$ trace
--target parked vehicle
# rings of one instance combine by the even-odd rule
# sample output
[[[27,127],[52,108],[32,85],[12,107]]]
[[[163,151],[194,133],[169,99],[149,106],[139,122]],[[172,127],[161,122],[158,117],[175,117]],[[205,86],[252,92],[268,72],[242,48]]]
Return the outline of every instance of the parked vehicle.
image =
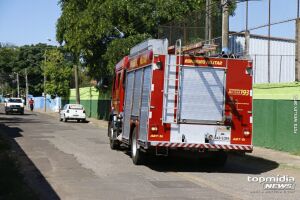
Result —
[[[23,115],[24,113],[24,106],[23,102],[21,98],[9,98],[5,100],[5,113],[7,114],[14,113],[18,113]]]
[[[168,41],[151,39],[139,44],[131,49],[130,54],[121,60],[115,67],[115,75],[112,92],[112,101],[108,132],[111,149],[117,149],[121,144],[131,149],[131,155],[134,164],[142,164],[146,154],[162,155],[167,156],[170,151],[195,151],[204,155],[208,155],[220,165],[225,165],[228,151],[251,152],[253,148],[252,141],[252,61],[245,59],[197,56],[197,53],[213,49],[200,43],[188,46],[181,47],[181,40],[177,41],[175,46],[168,48]]]
[[[68,122],[66,121],[71,120],[77,120],[77,122],[84,122],[86,121],[86,117],[85,110],[83,106],[79,104],[66,104],[63,108],[59,113],[59,117],[60,121]]]

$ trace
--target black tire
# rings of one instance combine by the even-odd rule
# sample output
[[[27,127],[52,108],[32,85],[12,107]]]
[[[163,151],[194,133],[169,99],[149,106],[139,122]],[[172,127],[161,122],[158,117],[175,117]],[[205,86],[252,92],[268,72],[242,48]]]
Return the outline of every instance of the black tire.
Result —
[[[220,152],[214,152],[214,153],[211,158],[211,164],[216,167],[221,167],[225,166],[225,165],[227,161],[228,155],[227,153],[223,151],[218,151]]]
[[[77,123],[80,123],[80,119],[77,119]]]
[[[64,120],[60,117],[59,116],[59,121],[62,122]]]
[[[64,115],[63,121],[66,122],[68,121],[66,117]]]
[[[8,115],[9,114],[6,110],[5,114]]]
[[[24,115],[24,111],[19,114]]]
[[[131,136],[131,154],[132,160],[135,165],[139,165],[143,164],[145,160],[145,156],[143,152],[140,150],[137,140],[137,128],[134,128],[134,129]]]
[[[113,126],[113,122],[110,122],[108,128],[108,133],[110,145],[110,147],[113,151],[114,150],[118,149],[120,145],[119,142],[120,141],[117,141],[114,137],[115,132],[114,131]]]

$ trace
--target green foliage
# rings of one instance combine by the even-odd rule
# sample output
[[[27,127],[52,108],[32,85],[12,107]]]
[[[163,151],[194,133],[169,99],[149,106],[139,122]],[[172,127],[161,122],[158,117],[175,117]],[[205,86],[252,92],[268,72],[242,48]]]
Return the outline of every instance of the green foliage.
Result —
[[[108,61],[108,68],[106,69],[110,70],[105,73],[107,74],[112,74],[115,64],[119,61],[125,56],[123,55],[128,55],[130,51],[130,48],[139,43],[152,36],[148,34],[136,34],[138,35],[133,35],[126,38],[119,38],[114,40],[109,44],[105,54],[103,56],[104,59]]]
[[[13,87],[15,84],[15,74],[13,74],[14,71],[17,64],[18,58],[18,53],[19,53],[18,49],[9,47],[3,47],[1,48],[0,49],[0,86],[3,90],[4,94],[8,93],[8,87],[9,88]],[[11,90],[9,91],[10,93],[11,91]]]
[[[29,86],[29,93],[35,95],[41,95],[43,88],[43,71],[41,67],[44,59],[44,54],[47,49],[53,49],[53,46],[48,46],[45,44],[38,44],[36,45],[28,45],[17,47],[6,45],[0,49],[0,84],[3,84],[5,94],[6,93],[11,93],[11,91],[16,91],[17,86],[16,83],[16,74],[14,73],[19,73],[20,85],[22,95],[24,95],[25,87],[25,69],[27,69]],[[16,92],[13,93],[16,94]]]
[[[44,60],[45,53],[47,49],[53,49],[56,47],[45,45],[47,44],[39,44],[35,45],[28,45],[22,46],[18,49],[20,49],[18,57],[18,62],[17,69],[21,74],[20,78],[21,87],[25,89],[25,85],[24,74],[25,68],[27,68],[29,87],[29,93],[35,95],[41,95],[43,91],[43,73],[42,64]]]
[[[46,51],[46,61],[43,63],[46,76],[47,79],[46,84],[46,91],[48,94],[62,96],[60,97],[64,97],[68,96],[70,87],[70,82],[72,71],[70,64],[64,59],[64,54],[60,51],[57,49],[52,49],[54,50],[50,50]]]

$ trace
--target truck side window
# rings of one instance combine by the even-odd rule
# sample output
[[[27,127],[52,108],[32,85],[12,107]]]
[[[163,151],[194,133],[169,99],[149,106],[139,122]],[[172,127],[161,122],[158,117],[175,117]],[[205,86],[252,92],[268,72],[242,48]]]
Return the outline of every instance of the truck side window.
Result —
[[[119,88],[121,79],[121,73],[120,71],[117,75],[117,83],[116,88]]]
[[[125,88],[126,80],[126,72],[124,70],[122,74],[123,74],[123,80],[122,78],[123,84],[123,88]]]

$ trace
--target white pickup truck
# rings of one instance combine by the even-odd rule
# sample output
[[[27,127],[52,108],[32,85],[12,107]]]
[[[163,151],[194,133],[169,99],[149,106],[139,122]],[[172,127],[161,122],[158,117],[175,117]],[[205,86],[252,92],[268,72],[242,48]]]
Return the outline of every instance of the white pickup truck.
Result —
[[[23,115],[24,113],[24,104],[21,98],[8,98],[7,100],[6,98],[5,105],[5,112],[6,114],[13,113],[18,113]]]

